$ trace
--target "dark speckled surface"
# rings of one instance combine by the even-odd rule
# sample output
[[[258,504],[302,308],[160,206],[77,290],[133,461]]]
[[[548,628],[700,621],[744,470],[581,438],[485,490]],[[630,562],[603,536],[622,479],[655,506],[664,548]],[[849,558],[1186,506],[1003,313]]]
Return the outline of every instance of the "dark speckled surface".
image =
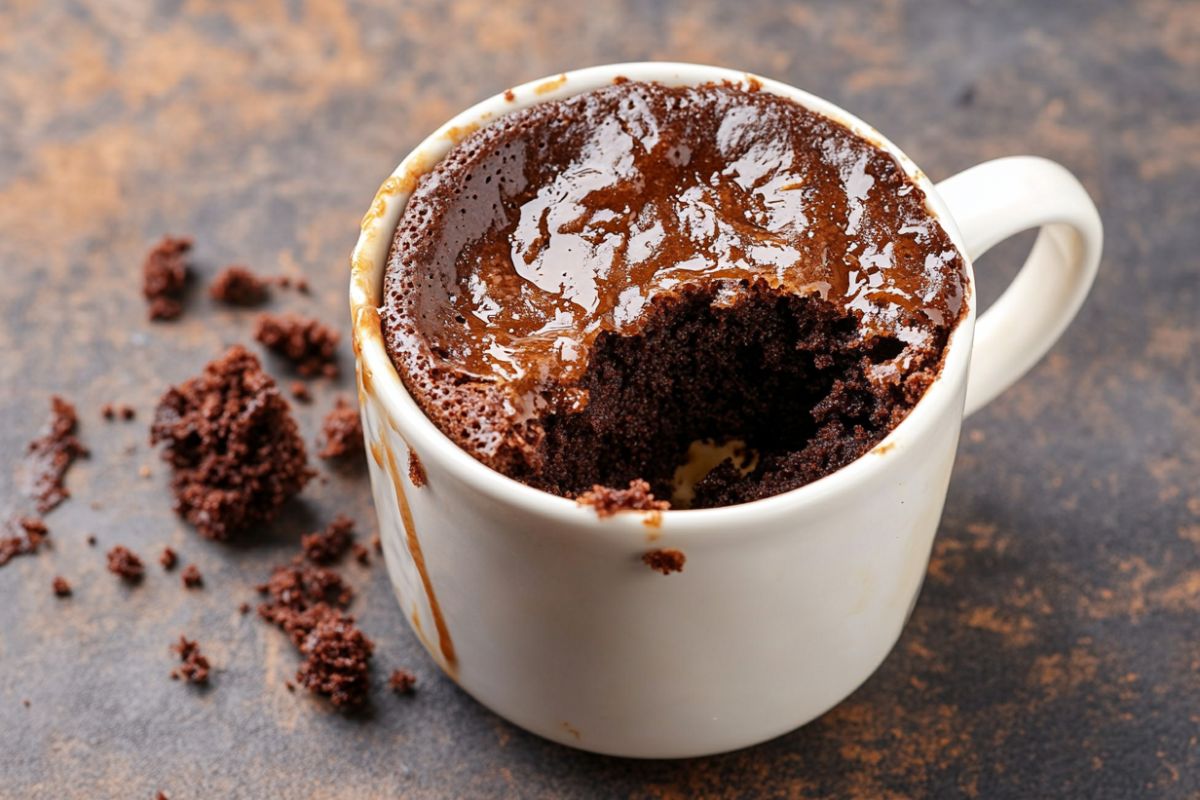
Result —
[[[770,2],[625,4],[304,2],[222,4],[211,0],[91,3],[10,0],[0,7],[0,276],[0,516],[24,510],[12,469],[56,391],[78,402],[92,457],[68,475],[74,497],[47,517],[55,548],[0,568],[0,795],[8,797],[292,797],[612,797],[1195,796],[1200,790],[1200,344],[1200,6],[1178,2],[851,2],[823,7]],[[254,545],[202,542],[170,513],[163,470],[145,443],[148,415],[161,389],[197,371],[225,342],[248,341],[252,315],[215,307],[197,290],[179,324],[145,323],[138,275],[144,249],[165,231],[194,234],[199,285],[229,261],[309,278],[313,296],[276,291],[274,307],[310,311],[345,327],[346,257],[376,186],[419,138],[457,110],[514,83],[588,64],[645,58],[693,60],[744,68],[813,90],[876,124],[937,179],[990,157],[1026,152],[1057,158],[1082,178],[1106,218],[1106,252],[1094,293],[1066,337],[1024,381],[968,422],[926,586],[900,644],[875,676],[847,701],[808,727],[751,750],[689,762],[630,762],[573,752],[510,728],[438,675],[397,612],[380,568],[347,567],[363,628],[377,641],[377,675],[404,664],[420,675],[418,696],[398,699],[377,688],[370,713],[349,719],[284,686],[296,659],[281,634],[235,608],[303,533],[349,511],[369,536],[373,519],[362,469],[330,470]],[[103,569],[103,550],[122,542],[151,559],[168,543],[205,572],[206,589],[188,593],[154,564],[142,586],[128,590]],[[211,690],[199,692],[169,680],[170,644],[182,631],[199,640],[217,667]],[[982,296],[993,298],[1014,269],[1026,240],[997,250],[979,264]],[[339,386],[317,381],[315,404],[297,411],[309,441]],[[100,403],[134,403],[137,422],[102,423]],[[76,584],[72,599],[55,599],[49,583],[59,573]]]

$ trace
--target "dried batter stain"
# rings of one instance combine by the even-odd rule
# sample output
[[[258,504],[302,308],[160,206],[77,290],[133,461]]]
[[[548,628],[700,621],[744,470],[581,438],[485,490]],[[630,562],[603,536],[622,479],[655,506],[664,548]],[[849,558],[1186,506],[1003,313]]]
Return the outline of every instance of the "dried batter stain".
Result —
[[[410,555],[417,570],[427,597],[438,637],[440,651],[445,662],[443,666],[454,677],[457,673],[457,655],[431,581],[417,534],[402,479],[391,448],[384,445],[383,451],[386,462],[386,468],[393,484],[406,535]]]

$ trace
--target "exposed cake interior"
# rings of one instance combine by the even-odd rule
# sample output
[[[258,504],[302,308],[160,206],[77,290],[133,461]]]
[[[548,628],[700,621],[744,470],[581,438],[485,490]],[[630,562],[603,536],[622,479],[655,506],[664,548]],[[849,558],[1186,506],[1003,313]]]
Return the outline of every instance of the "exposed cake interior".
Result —
[[[889,154],[844,127],[785,98],[728,85],[676,88],[626,82],[509,114],[463,140],[417,185],[398,226],[387,267],[382,315],[386,346],[409,391],[435,424],[483,463],[540,489],[573,498],[598,486],[622,487],[639,478],[676,507],[728,505],[777,494],[817,479],[861,456],[905,416],[937,374],[948,335],[964,310],[965,277],[962,259],[924,204],[926,199]]]

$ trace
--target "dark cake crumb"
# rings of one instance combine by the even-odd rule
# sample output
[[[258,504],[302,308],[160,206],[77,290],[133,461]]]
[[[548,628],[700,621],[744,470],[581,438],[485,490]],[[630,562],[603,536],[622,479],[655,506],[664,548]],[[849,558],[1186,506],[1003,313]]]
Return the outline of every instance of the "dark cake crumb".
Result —
[[[302,537],[301,544],[305,557],[310,561],[317,564],[328,564],[338,561],[352,545],[354,521],[343,515],[339,515],[322,531],[311,533]]]
[[[175,551],[169,547],[164,547],[160,555],[159,562],[165,571],[172,571],[178,563],[178,557]]]
[[[182,665],[170,671],[171,678],[176,680],[181,679],[193,684],[207,684],[211,668],[208,659],[201,653],[198,643],[181,635],[178,642],[171,647],[172,651],[179,655]]]
[[[339,396],[334,407],[326,416],[323,422],[322,429],[325,443],[318,455],[324,459],[340,458],[363,451],[363,432],[361,420],[358,410],[343,396]]]
[[[123,404],[105,403],[101,408],[101,415],[107,421],[112,421],[119,418],[124,421],[129,421],[135,418],[135,409],[131,406]]]
[[[310,293],[310,288],[309,284],[305,278],[298,278],[295,282],[295,287],[298,292],[306,295]]]
[[[294,399],[300,402],[307,403],[311,402],[312,398],[311,392],[307,384],[302,381],[293,381],[290,385],[289,390]]]
[[[244,266],[238,265],[231,265],[224,268],[216,277],[210,287],[210,296],[216,301],[233,306],[250,307],[262,304],[268,297],[268,283]]]
[[[642,556],[642,561],[652,569],[667,575],[673,572],[682,572],[687,557],[681,550],[670,548],[647,551]]]
[[[293,314],[262,314],[258,319],[254,335],[256,340],[272,351],[290,361],[301,376],[310,377],[321,375],[334,378],[338,373],[336,362],[336,350],[339,339],[338,331],[316,320]]]
[[[140,582],[144,574],[144,567],[139,557],[126,547],[117,544],[107,553],[107,567],[109,571],[119,576],[128,583],[133,584]]]
[[[417,489],[425,486],[427,481],[426,474],[422,463],[416,451],[410,449],[408,460],[408,474],[411,482]]]
[[[285,501],[300,491],[315,474],[308,466],[305,448],[289,406],[255,356],[237,344],[207,366],[201,375],[167,391],[158,405],[151,431],[151,443],[166,443],[162,457],[171,464],[176,511],[207,538],[221,540],[252,525],[271,521]]]
[[[297,673],[297,682],[311,692],[327,696],[336,708],[350,708],[362,705],[369,691],[369,663],[375,645],[355,626],[353,617],[325,608],[317,617],[316,621],[299,646],[301,653],[306,656]]]
[[[186,255],[192,246],[192,240],[186,237],[174,238],[166,235],[147,255],[143,267],[143,294],[149,304],[149,319],[154,320],[170,320],[178,318],[182,313],[182,295],[187,282],[189,270],[186,261]]]
[[[669,502],[656,500],[650,490],[649,484],[640,478],[629,482],[629,489],[616,489],[595,484],[591,490],[580,495],[577,499],[578,504],[593,506],[598,517],[605,518],[626,510],[659,511],[670,508]]]
[[[94,547],[97,543],[97,537],[93,534],[89,534],[86,539],[87,546]]]
[[[295,689],[295,684],[290,680],[286,680],[284,685],[286,689],[289,693],[294,693]]]
[[[35,502],[38,511],[43,514],[54,508],[71,494],[64,486],[65,473],[76,458],[88,455],[88,451],[74,434],[77,427],[77,414],[74,406],[58,395],[50,397],[51,415],[40,435],[26,446],[25,467],[26,492]]]
[[[395,669],[391,674],[387,682],[388,688],[398,694],[410,694],[414,691],[417,679],[415,674],[405,669]]]
[[[378,554],[382,554],[383,550],[381,539],[381,537],[377,534],[372,537],[371,541],[371,545],[374,550]]]
[[[10,535],[0,538],[0,566],[4,566],[16,556],[36,554],[40,549],[49,533],[47,526],[40,518],[25,516],[8,522],[6,526]]]
[[[55,596],[61,598],[72,596],[72,588],[69,582],[63,576],[55,576],[52,582],[52,588]]]
[[[202,588],[204,583],[202,574],[194,564],[190,564],[183,569],[180,575],[184,587],[189,589]]]
[[[369,566],[369,552],[366,547],[358,543],[354,543],[351,547],[351,551],[356,561],[363,566]]]
[[[239,604],[238,609],[239,614],[243,616],[249,613],[250,609],[250,604],[244,601]]]

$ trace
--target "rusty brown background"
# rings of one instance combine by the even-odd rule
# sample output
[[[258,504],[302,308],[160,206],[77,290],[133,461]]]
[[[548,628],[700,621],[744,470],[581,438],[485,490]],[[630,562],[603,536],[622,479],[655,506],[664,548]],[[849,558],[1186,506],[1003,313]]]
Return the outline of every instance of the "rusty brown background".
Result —
[[[1169,0],[1037,2],[629,3],[133,0],[86,3],[4,0],[0,15],[0,449],[11,464],[42,422],[52,391],[77,401],[93,456],[68,475],[73,498],[48,517],[55,549],[0,568],[0,795],[7,797],[289,797],[617,797],[1196,796],[1200,789],[1200,339],[1200,5]],[[375,692],[370,713],[348,718],[283,687],[296,662],[281,633],[234,609],[297,538],[343,511],[374,527],[363,470],[331,470],[258,542],[225,546],[199,540],[170,513],[163,470],[145,442],[149,411],[162,388],[195,372],[226,343],[249,340],[250,314],[218,308],[196,290],[178,324],[145,323],[139,272],[142,253],[164,231],[196,235],[199,285],[229,261],[310,279],[313,296],[276,291],[273,306],[308,311],[345,326],[346,258],[375,187],[419,139],[458,109],[519,82],[594,63],[653,57],[735,66],[790,82],[836,101],[886,132],[937,180],[986,158],[1028,152],[1058,159],[1081,177],[1102,209],[1108,236],[1096,291],[1061,343],[1025,380],[968,423],[926,587],[900,645],[867,685],[817,722],[765,745],[725,756],[685,762],[631,762],[582,754],[536,739],[494,717],[437,674],[398,614],[381,568],[347,567],[363,628],[378,642],[376,675],[406,664],[421,676],[414,699]],[[204,571],[206,589],[189,593],[152,563],[143,586],[128,590],[103,569],[103,551],[122,542],[151,560],[166,542]],[[218,669],[206,693],[169,681],[169,644],[181,631],[198,638]],[[1004,247],[978,265],[985,301],[1013,273],[1027,239]],[[315,405],[297,409],[309,442],[340,384],[317,383]],[[135,404],[137,422],[102,423],[97,407],[108,400]],[[0,516],[27,508],[4,465]],[[49,582],[58,573],[75,583],[74,598],[55,600]]]

